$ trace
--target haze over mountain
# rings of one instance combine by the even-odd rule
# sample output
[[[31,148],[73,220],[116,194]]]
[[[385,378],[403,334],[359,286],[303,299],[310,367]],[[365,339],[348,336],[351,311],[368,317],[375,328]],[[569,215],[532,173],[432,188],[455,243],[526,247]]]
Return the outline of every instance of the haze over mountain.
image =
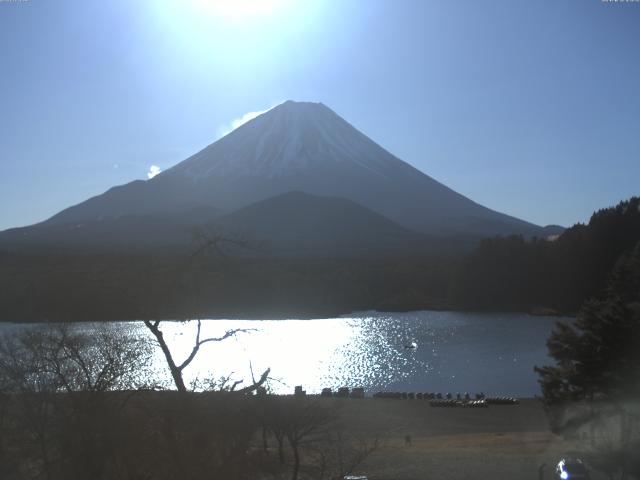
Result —
[[[227,214],[272,197],[295,191],[322,197],[339,197],[359,205],[349,209],[352,215],[356,211],[379,226],[395,224],[394,228],[432,236],[472,236],[477,237],[516,233],[543,236],[554,232],[484,207],[459,194],[394,156],[359,131],[323,104],[287,101],[243,125],[191,157],[147,181],[138,180],[109,190],[103,194],[64,210],[41,224],[5,232],[15,239],[35,236],[34,229],[42,229],[73,232],[78,225],[105,222],[102,230],[115,223],[120,231],[124,217],[142,216],[167,225],[177,221],[182,227],[186,223],[204,223],[221,214]],[[307,198],[298,196],[269,204],[270,213],[295,199]],[[274,222],[272,228],[290,232],[292,238],[302,238],[282,223]],[[312,210],[325,200],[316,197]],[[258,229],[266,234],[268,229],[263,223]],[[253,215],[257,225],[261,217]]]
[[[311,256],[326,255],[328,251],[334,256],[358,256],[370,254],[381,254],[402,251],[406,253],[423,249],[430,239],[403,227],[385,217],[344,198],[332,197],[321,197],[300,192],[290,192],[254,203],[212,222],[211,229],[216,231],[229,232],[229,236],[239,235],[243,240],[254,244],[258,251],[262,251],[281,256]]]

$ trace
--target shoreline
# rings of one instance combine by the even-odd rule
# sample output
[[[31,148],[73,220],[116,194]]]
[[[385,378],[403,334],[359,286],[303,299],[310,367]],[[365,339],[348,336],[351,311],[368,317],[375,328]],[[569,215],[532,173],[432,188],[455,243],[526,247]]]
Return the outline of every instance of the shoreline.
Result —
[[[359,317],[367,315],[398,315],[425,312],[445,312],[474,315],[524,315],[532,317],[554,317],[570,319],[576,319],[577,313],[520,311],[504,310],[461,310],[445,308],[426,308],[413,310],[362,310],[342,312],[329,312],[321,314],[306,313],[277,315],[264,315],[257,317],[252,314],[244,315],[239,314],[227,315],[217,314],[196,316],[182,319],[173,317],[169,318],[156,317],[150,318],[123,318],[92,320],[74,319],[65,321],[44,319],[32,320],[10,320],[0,319],[0,324],[15,324],[19,325],[30,324],[49,324],[53,325],[60,324],[89,323],[112,323],[141,322],[145,320],[159,320],[163,322],[182,322],[199,320],[206,321],[276,321],[299,320],[325,320],[329,319]]]

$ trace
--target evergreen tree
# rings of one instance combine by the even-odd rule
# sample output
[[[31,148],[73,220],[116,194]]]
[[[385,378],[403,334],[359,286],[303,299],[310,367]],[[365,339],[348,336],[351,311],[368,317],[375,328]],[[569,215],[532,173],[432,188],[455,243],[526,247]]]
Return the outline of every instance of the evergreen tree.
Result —
[[[529,311],[536,310],[551,310],[574,313],[579,310],[586,300],[600,294],[606,286],[607,276],[623,252],[630,250],[640,239],[640,197],[633,197],[614,206],[595,212],[587,225],[578,224],[566,230],[557,239],[526,239],[517,236],[499,237],[484,240],[461,263],[453,279],[449,296],[451,305],[455,308],[492,311],[499,310]]]
[[[556,366],[536,367],[545,401],[551,405],[570,401],[604,399],[619,401],[640,395],[640,241],[634,249],[620,258],[609,279],[608,285],[602,298],[589,300],[582,308],[574,324],[558,323],[548,341],[549,354],[556,360]]]

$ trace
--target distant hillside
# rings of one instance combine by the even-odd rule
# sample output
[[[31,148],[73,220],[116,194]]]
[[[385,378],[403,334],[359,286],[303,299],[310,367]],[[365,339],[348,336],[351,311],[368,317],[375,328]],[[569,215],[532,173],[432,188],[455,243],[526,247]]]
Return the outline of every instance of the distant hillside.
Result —
[[[260,248],[272,248],[272,254],[215,256],[207,255],[192,257],[190,251],[154,250],[121,253],[54,249],[29,251],[0,248],[0,321],[68,321],[199,317],[282,318],[337,315],[360,310],[402,311],[428,309],[458,309],[575,312],[584,300],[600,292],[615,261],[640,240],[640,200],[635,198],[594,214],[588,225],[575,225],[554,241],[526,240],[519,236],[489,238],[468,256],[442,253],[428,255],[409,249],[414,242],[432,242],[348,200],[315,196],[293,192],[249,206],[205,223],[208,228],[228,229],[264,240]],[[277,255],[279,247],[289,252],[291,237],[298,247],[307,249],[302,256]],[[360,235],[357,245],[378,249],[376,255],[355,254],[351,242]],[[390,244],[405,246],[401,255],[383,255],[379,249]],[[148,228],[138,217],[123,217],[112,222],[127,222]],[[349,251],[349,256],[336,258],[339,251]],[[153,228],[164,228],[164,224],[156,222]]]
[[[451,290],[451,302],[456,308],[490,310],[544,311],[549,309],[564,312],[575,312],[585,300],[599,294],[604,287],[609,273],[618,259],[640,242],[640,198],[634,197],[613,207],[600,210],[594,213],[587,225],[578,224],[568,229],[553,241],[527,240],[519,236],[498,237],[484,240],[464,262],[454,280]]]
[[[414,232],[348,199],[312,195],[300,192],[289,192],[249,205],[225,216],[211,207],[203,207],[179,213],[163,214],[132,214],[73,223],[44,222],[30,227],[11,229],[0,233],[0,247],[14,251],[36,251],[68,253],[102,253],[127,254],[139,252],[154,253],[189,254],[197,249],[197,232],[241,240],[245,247],[225,245],[228,254],[246,257],[329,257],[403,256],[428,252],[435,254],[461,254],[470,250],[479,240],[474,237],[432,237]]]
[[[221,231],[231,236],[238,236],[257,247],[251,250],[255,254],[294,256],[354,256],[415,251],[425,248],[428,241],[426,237],[413,232],[378,214],[349,200],[342,198],[316,196],[300,192],[289,192],[251,205],[218,219],[209,225],[209,229]]]
[[[10,229],[0,233],[0,247],[10,250],[30,251],[89,252],[103,251],[116,253],[149,251],[188,251],[193,249],[194,229],[198,226],[217,218],[220,214],[216,209],[200,207],[191,209],[184,212],[159,215],[133,214],[68,223],[56,223],[44,222],[30,227]]]

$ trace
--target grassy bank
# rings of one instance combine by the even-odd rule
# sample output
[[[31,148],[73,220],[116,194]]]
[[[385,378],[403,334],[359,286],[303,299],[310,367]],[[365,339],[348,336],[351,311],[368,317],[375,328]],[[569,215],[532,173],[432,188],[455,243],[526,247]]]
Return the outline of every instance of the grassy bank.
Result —
[[[548,464],[546,478],[551,478],[551,465],[570,450],[581,449],[581,445],[563,440],[549,432],[542,405],[535,399],[524,399],[517,405],[494,405],[483,409],[430,407],[428,401],[415,400],[298,398],[269,396],[263,398],[211,393],[182,395],[174,392],[138,392],[128,393],[60,395],[44,398],[17,396],[3,396],[2,453],[4,459],[2,479],[33,478],[60,478],[193,478],[292,478],[298,456],[298,479],[338,478],[346,473],[365,474],[371,479],[478,478],[538,478],[538,466]],[[33,417],[34,407],[51,406],[49,418]]]

